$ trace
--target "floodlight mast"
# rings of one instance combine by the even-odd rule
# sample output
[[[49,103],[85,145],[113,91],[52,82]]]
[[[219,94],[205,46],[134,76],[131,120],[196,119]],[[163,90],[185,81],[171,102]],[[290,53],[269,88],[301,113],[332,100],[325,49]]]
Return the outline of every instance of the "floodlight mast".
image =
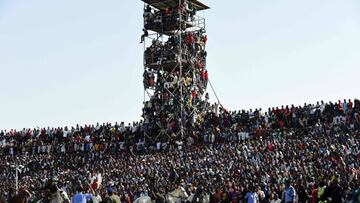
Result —
[[[198,117],[205,109],[207,105],[203,98],[206,91],[207,82],[206,57],[207,54],[205,49],[207,39],[204,18],[195,14],[199,11],[209,9],[209,7],[197,0],[142,0],[144,3],[144,33],[141,40],[144,44],[144,96],[144,102],[143,115],[144,121],[143,126],[144,138],[144,142],[157,143],[167,142],[173,144],[181,141],[191,136],[197,122]]]

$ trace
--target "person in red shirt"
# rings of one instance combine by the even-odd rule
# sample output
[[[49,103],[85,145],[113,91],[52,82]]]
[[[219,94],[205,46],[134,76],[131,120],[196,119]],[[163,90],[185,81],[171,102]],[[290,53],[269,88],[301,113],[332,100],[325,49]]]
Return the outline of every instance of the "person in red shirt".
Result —
[[[348,108],[348,110],[352,110],[353,104],[351,100],[352,99],[349,99],[347,104]]]
[[[339,111],[342,111],[343,110],[343,106],[341,101],[339,99],[338,101],[338,107]]]
[[[205,79],[205,69],[202,69],[201,72],[201,78],[204,79]]]
[[[312,200],[311,202],[313,203],[317,203],[317,199],[318,187],[316,183],[313,185],[313,186],[311,194]]]
[[[194,40],[194,35],[192,32],[188,34],[186,38],[186,42],[189,46],[194,44],[195,38]]]
[[[98,180],[97,178],[96,178],[91,185],[92,190],[96,191],[99,187]]]
[[[166,7],[162,10],[164,16],[169,16],[170,14],[170,9]]]
[[[268,151],[273,151],[275,147],[274,144],[270,143],[269,143],[267,147],[268,149]]]
[[[199,59],[196,63],[196,67],[200,69],[201,67],[202,69],[202,64],[200,60]]]
[[[196,89],[192,90],[191,95],[192,93],[192,98],[195,98],[197,95],[196,91],[194,90]]]
[[[204,45],[206,45],[208,38],[207,40],[207,35],[204,35],[202,39],[204,43]]]

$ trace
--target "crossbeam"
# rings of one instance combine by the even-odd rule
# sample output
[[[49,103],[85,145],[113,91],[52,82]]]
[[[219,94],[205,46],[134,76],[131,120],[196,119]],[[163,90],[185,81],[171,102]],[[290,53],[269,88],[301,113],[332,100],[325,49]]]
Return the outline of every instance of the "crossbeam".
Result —
[[[179,5],[179,0],[141,0],[144,2],[160,10],[162,10],[166,8],[173,8]],[[187,0],[189,4],[191,4],[197,11],[209,9],[211,8],[209,7],[203,3],[197,0]]]

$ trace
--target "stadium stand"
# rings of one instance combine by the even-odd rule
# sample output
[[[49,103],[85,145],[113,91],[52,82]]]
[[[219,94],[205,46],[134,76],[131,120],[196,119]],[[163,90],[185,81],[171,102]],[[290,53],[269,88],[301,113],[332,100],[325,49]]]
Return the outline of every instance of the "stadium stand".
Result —
[[[360,131],[360,100],[346,100],[332,103],[305,104],[301,107],[290,106],[268,109],[265,113],[260,109],[245,111],[228,111],[211,104],[197,124],[197,130],[186,139],[169,142],[165,140],[154,143],[144,143],[139,139],[143,126],[141,122],[131,124],[117,123],[113,125],[109,123],[61,128],[24,129],[20,131],[13,130],[0,132],[1,145],[0,176],[0,196],[3,201],[16,201],[21,196],[28,201],[56,202],[58,197],[60,202],[70,199],[80,192],[94,192],[83,198],[92,198],[93,202],[99,201],[100,197],[105,201],[113,193],[118,194],[121,202],[131,202],[140,197],[149,197],[156,202],[164,202],[171,191],[183,191],[183,196],[191,202],[277,202],[355,202],[359,201]],[[19,192],[15,196],[15,168],[18,168]],[[62,195],[64,190],[67,195]]]

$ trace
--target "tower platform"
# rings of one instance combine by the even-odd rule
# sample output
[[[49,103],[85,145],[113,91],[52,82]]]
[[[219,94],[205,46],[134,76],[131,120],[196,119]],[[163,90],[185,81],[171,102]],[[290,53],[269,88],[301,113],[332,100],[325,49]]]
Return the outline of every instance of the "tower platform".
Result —
[[[178,4],[179,6],[179,0],[141,0],[144,2],[160,10],[162,10],[166,8],[172,8],[177,6]],[[187,2],[193,6],[198,11],[209,9],[211,8],[209,7],[203,3],[197,0],[187,0]]]

